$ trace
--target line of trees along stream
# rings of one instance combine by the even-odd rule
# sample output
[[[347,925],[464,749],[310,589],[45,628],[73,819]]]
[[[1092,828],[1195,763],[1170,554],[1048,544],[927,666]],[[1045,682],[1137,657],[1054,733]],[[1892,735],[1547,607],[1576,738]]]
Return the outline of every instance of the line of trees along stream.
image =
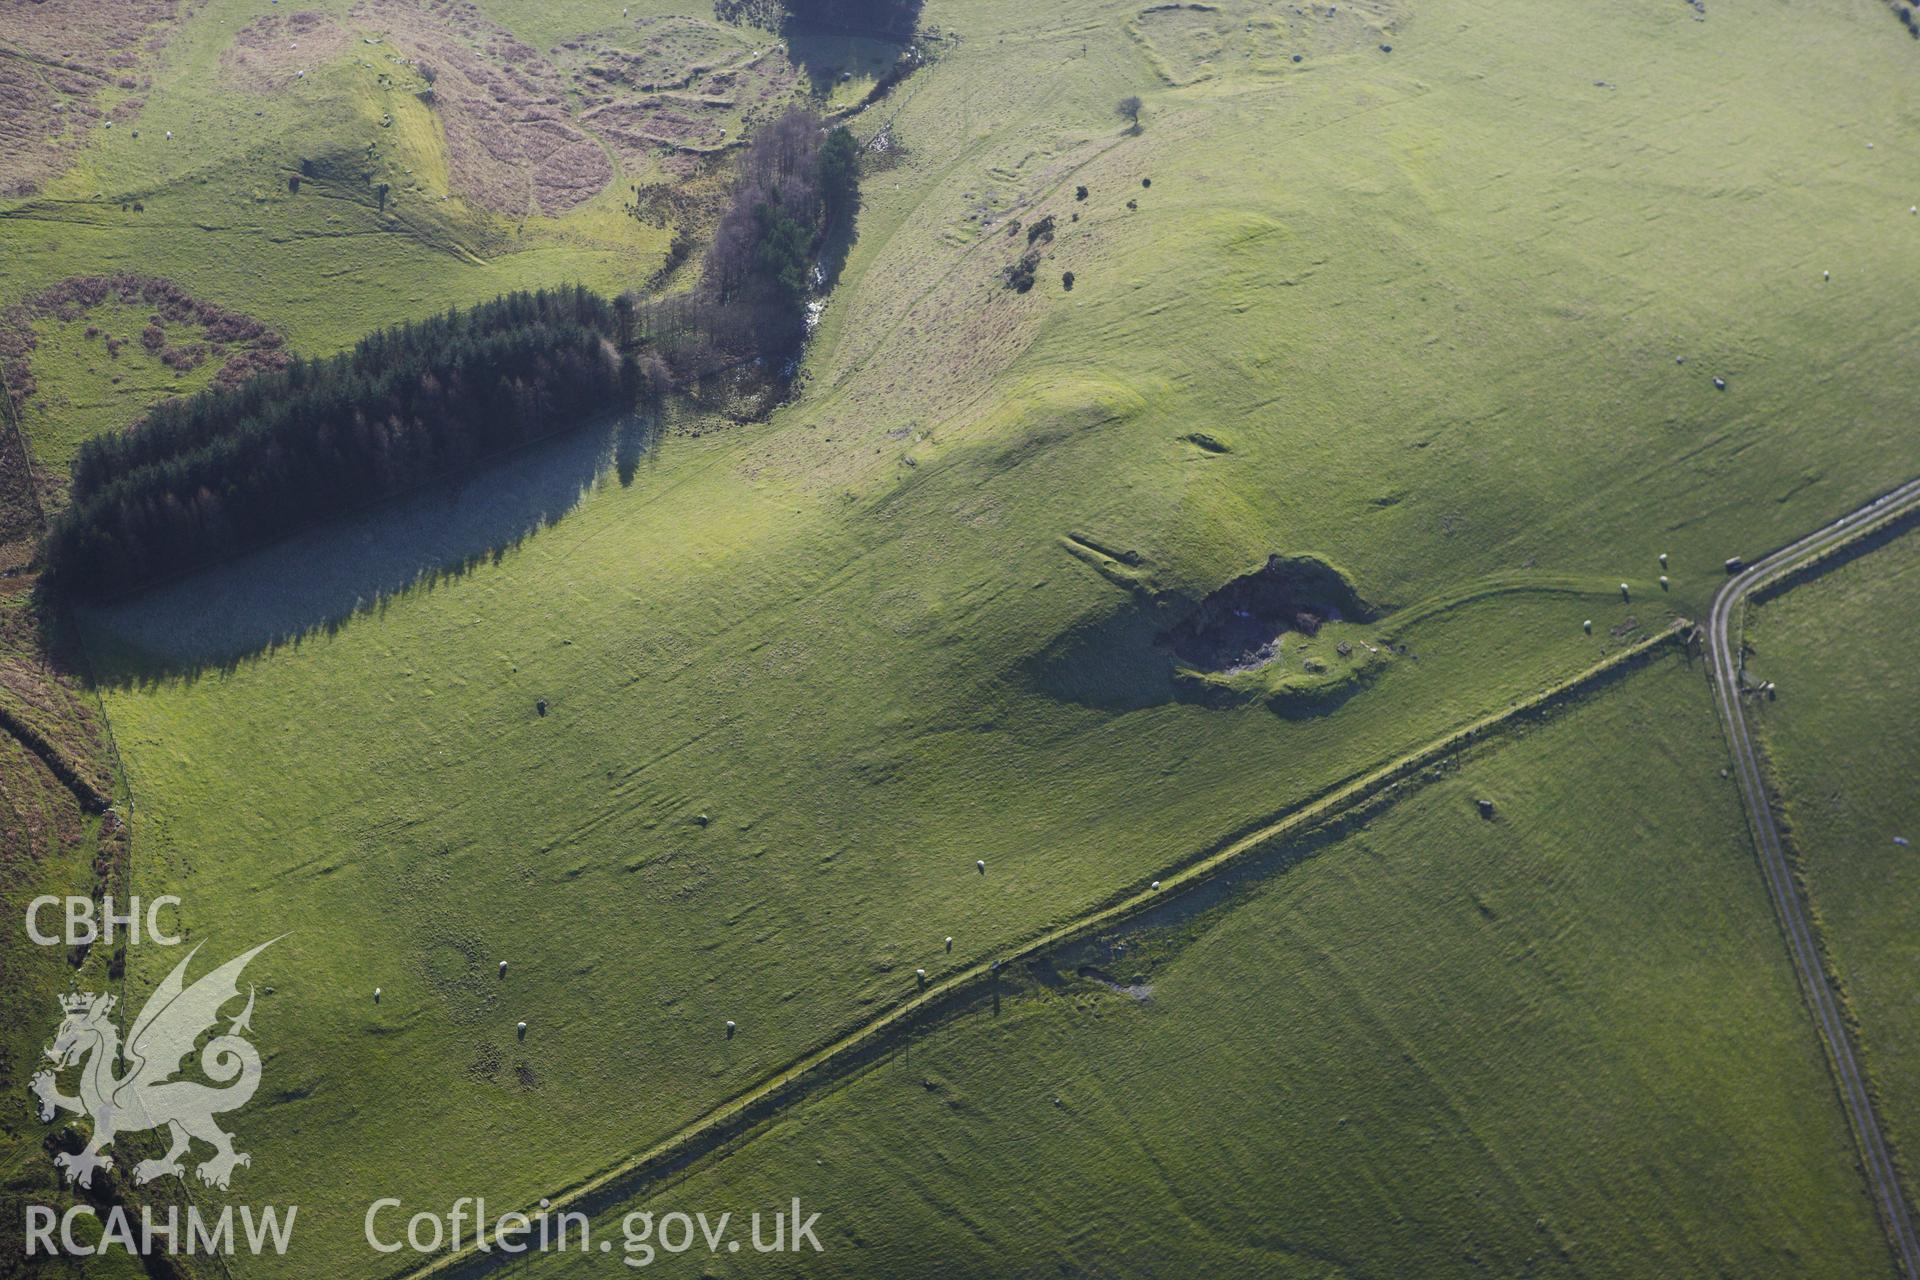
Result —
[[[741,158],[697,286],[662,300],[608,299],[581,287],[510,294],[475,307],[376,331],[339,356],[302,360],[243,384],[162,403],[134,428],[88,440],[74,461],[69,505],[47,534],[49,580],[77,595],[102,596],[207,564],[603,414],[631,409],[724,366],[753,366],[778,380],[804,343],[806,301],[814,289],[813,262],[829,229],[855,215],[859,146],[845,129],[825,132],[817,115],[794,109],[759,130]]]

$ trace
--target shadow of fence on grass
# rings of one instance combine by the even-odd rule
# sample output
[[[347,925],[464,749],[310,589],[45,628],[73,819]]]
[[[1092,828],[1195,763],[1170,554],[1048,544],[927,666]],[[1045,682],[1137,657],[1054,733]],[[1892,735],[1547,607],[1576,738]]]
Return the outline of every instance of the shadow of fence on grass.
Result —
[[[147,685],[232,669],[248,658],[343,629],[358,615],[381,612],[395,597],[436,587],[492,562],[574,509],[595,487],[612,479],[629,486],[657,440],[658,421],[629,415],[541,441],[364,511],[356,512],[213,567],[79,613],[96,659],[98,680],[109,685]]]

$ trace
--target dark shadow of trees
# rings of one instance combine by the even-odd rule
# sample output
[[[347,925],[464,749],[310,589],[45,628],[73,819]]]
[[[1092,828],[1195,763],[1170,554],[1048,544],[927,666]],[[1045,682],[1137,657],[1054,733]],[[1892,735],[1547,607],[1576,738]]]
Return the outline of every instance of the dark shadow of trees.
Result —
[[[519,449],[461,475],[313,528],[216,566],[109,603],[78,606],[78,623],[87,630],[99,682],[111,686],[148,685],[231,671],[248,658],[346,629],[357,616],[381,613],[397,598],[459,579],[504,555],[562,519],[610,474],[625,488],[657,447],[658,418],[624,416]]]

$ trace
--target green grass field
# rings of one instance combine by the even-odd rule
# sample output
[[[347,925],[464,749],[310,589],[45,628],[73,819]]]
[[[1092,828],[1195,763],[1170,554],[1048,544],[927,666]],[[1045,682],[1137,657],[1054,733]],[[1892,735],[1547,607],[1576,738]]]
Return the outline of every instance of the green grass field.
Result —
[[[1799,866],[1863,1048],[1882,1117],[1911,1193],[1915,1145],[1920,1142],[1920,1006],[1915,1003],[1913,974],[1920,961],[1920,853],[1894,840],[1920,841],[1920,800],[1910,783],[1920,758],[1920,728],[1914,724],[1916,625],[1920,620],[1920,538],[1909,532],[1864,557],[1853,560],[1749,612],[1750,679],[1776,683],[1777,698],[1750,703],[1779,787]]]
[[[32,402],[23,424],[35,446],[37,465],[57,475],[64,475],[78,446],[93,435],[126,429],[157,401],[198,391],[210,384],[220,365],[216,360],[187,371],[174,371],[140,347],[137,338],[147,321],[148,309],[114,302],[95,308],[82,320],[45,319],[37,322],[36,377],[60,389],[56,395],[41,396]],[[103,335],[132,340],[116,356],[108,354],[101,337],[88,338],[87,329],[96,328]]]
[[[15,919],[0,945],[0,997],[9,1015],[0,1025],[0,1072],[17,1087],[18,1104],[0,1113],[0,1253],[12,1267],[27,1203],[67,1208],[76,1199],[49,1163],[43,1145],[48,1130],[34,1117],[25,1092],[26,1081],[42,1064],[41,1052],[59,1015],[56,999],[77,979],[98,985],[106,978],[106,950],[96,947],[76,973],[65,949],[30,946],[23,934],[25,904],[38,895],[94,894],[102,860],[110,867],[121,849],[100,815],[89,813],[75,794],[16,733],[25,730],[44,749],[77,766],[84,785],[111,796],[116,790],[95,698],[68,671],[54,672],[35,642],[39,624],[28,592],[0,590],[0,743],[0,896]],[[142,1275],[139,1262],[120,1255],[64,1270],[43,1259],[45,1274]],[[82,1227],[83,1238],[98,1238],[98,1228]],[[51,915],[41,925],[54,927]]]
[[[621,1221],[631,1212],[734,1212],[743,1239],[754,1209],[819,1211],[820,1255],[660,1255],[659,1271],[691,1275],[1746,1275],[1885,1276],[1891,1267],[1760,882],[1700,670],[1671,655],[1521,734],[1482,747],[1357,830],[1309,841],[1288,870],[1242,882],[1210,911],[1106,939],[1091,950],[1098,967],[1147,988],[1142,999],[1072,975],[1085,956],[1063,956],[1049,982],[1016,974],[996,1014],[981,1006],[787,1114],[692,1174],[601,1216],[598,1228],[622,1248]],[[601,1255],[544,1258],[534,1274],[601,1274]],[[1497,801],[1492,823],[1475,813],[1480,797]]]
[[[90,616],[85,626],[136,802],[132,873],[140,893],[180,892],[193,938],[223,956],[287,932],[256,964],[267,1086],[237,1127],[253,1157],[231,1197],[303,1204],[299,1256],[236,1260],[241,1275],[380,1274],[359,1233],[368,1198],[523,1204],[614,1164],[947,970],[992,955],[1405,750],[1509,704],[1707,601],[1728,554],[1756,555],[1920,470],[1910,423],[1911,282],[1920,263],[1913,45],[1879,0],[1749,8],[1460,0],[1279,18],[1236,7],[1154,14],[1119,0],[932,0],[940,55],[853,124],[894,144],[866,175],[857,239],[809,350],[797,399],[759,424],[675,415],[627,464],[565,441],[503,462],[518,477],[432,491]],[[1022,1000],[1000,1026],[947,1032],[957,1046],[1017,1033],[1057,1070],[1083,1031],[1193,1013],[1156,1065],[1209,1045],[1249,1111],[1283,1051],[1307,1093],[1276,1122],[1303,1222],[1229,1249],[1230,1200],[1180,1228],[1197,1264],[1254,1269],[1298,1244],[1297,1266],[1489,1268],[1867,1275],[1884,1268],[1811,1036],[1799,1013],[1692,675],[1662,669],[1572,717],[1474,766],[1514,781],[1512,822],[1458,821],[1445,783],[1355,839],[1404,852],[1324,857],[1269,887],[1169,962],[1164,997]],[[671,232],[622,213],[634,169],[564,215],[504,216],[459,196],[442,119],[362,25],[345,53],[271,93],[224,87],[220,56],[257,5],[211,0],[160,54],[139,129],[102,132],[41,197],[0,207],[9,260],[0,306],[73,275],[137,269],[272,325],[302,354],[336,351],[370,328],[528,284],[638,285],[661,263]],[[1382,616],[1336,634],[1400,644],[1345,693],[1284,707],[1186,699],[1154,639],[1210,591],[1278,553],[1327,559]],[[164,386],[100,383],[84,340],[46,334],[27,426],[45,468]],[[1098,1177],[1095,1134],[1140,1111],[1116,1083],[1080,1137],[1048,1103],[1034,1123],[1061,1136],[1054,1187],[1088,1178],[1062,1229],[1134,1184],[1139,1161]],[[1454,904],[1448,925],[1345,935],[1351,973],[1274,952],[1257,914],[1319,943],[1425,898]],[[483,3],[486,19],[539,49],[617,25],[606,4]],[[1289,1037],[1207,1040],[1255,1019],[1254,977],[1294,964]],[[1056,221],[1031,293],[1003,289],[1000,276],[1043,215]],[[1033,1080],[991,1081],[980,1048],[954,1048],[979,1095],[1018,1115]],[[817,50],[840,96],[870,82],[878,49]],[[1457,908],[1478,894],[1555,957],[1550,965]],[[1616,849],[1592,828],[1626,809],[1645,843]],[[174,957],[132,956],[128,997],[150,989]],[[1498,840],[1440,864],[1415,856],[1427,841]],[[838,1117],[887,1078],[880,1072],[819,1105]],[[1456,1007],[1503,1020],[1476,1037],[1434,1012]],[[905,1250],[908,1218],[879,1217],[870,1243]],[[1672,776],[1625,778],[1657,741]],[[1139,1233],[1113,1244],[1116,1269],[1149,1256]],[[1140,133],[1113,116],[1126,93],[1147,101]],[[1325,1069],[1371,1056],[1376,1086]]]

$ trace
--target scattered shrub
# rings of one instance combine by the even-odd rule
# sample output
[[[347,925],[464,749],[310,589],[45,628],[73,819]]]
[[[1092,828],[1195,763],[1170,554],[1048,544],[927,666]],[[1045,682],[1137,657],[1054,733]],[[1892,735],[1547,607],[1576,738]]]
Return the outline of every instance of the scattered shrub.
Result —
[[[1004,271],[1005,286],[1023,294],[1033,288],[1040,259],[1039,251],[1030,249]]]

